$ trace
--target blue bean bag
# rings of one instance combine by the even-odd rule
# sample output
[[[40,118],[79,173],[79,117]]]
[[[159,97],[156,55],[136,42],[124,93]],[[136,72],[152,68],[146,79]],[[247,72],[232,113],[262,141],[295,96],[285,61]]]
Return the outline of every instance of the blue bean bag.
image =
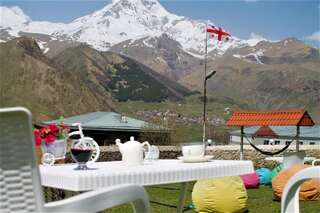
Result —
[[[257,169],[256,172],[259,177],[259,181],[260,185],[270,185],[271,183],[270,179],[271,177],[271,171],[267,168],[259,168],[261,169]]]

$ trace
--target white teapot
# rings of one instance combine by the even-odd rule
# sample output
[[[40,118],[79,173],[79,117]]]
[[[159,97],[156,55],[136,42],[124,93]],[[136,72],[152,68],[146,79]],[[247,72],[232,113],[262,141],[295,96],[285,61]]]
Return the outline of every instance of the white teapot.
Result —
[[[116,145],[118,145],[120,152],[122,155],[122,160],[127,166],[131,166],[140,165],[143,163],[143,146],[146,145],[148,146],[148,153],[150,150],[150,144],[146,141],[142,143],[139,142],[134,140],[134,137],[130,137],[130,141],[128,141],[125,143],[121,143],[120,139],[116,139]]]

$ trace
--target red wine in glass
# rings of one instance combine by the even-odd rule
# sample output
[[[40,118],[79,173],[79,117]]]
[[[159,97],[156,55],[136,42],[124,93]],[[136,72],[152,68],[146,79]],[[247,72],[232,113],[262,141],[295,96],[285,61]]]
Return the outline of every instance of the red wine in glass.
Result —
[[[93,150],[92,149],[78,148],[71,148],[71,152],[72,158],[78,163],[78,167],[74,169],[77,170],[86,170],[90,169],[86,166],[86,163],[90,160],[92,153]]]

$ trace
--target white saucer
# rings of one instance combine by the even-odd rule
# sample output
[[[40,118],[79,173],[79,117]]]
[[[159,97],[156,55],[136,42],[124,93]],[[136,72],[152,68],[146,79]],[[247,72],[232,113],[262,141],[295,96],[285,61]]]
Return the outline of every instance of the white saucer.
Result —
[[[177,158],[180,160],[181,160],[186,163],[192,163],[205,162],[209,161],[214,157],[210,155],[205,155],[207,156],[187,156],[189,157],[181,156]]]

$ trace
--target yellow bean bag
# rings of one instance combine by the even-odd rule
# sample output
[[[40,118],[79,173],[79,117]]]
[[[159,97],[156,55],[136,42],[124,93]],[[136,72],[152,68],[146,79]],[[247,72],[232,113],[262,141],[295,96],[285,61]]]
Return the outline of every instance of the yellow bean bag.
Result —
[[[203,180],[197,181],[193,188],[192,197],[193,203],[197,212],[202,213],[238,213],[245,212],[247,208],[247,193],[244,184],[239,176],[235,176],[233,177],[226,177]]]
[[[285,186],[291,177],[295,174],[301,170],[305,168],[310,167],[309,165],[299,164],[295,165],[295,166],[282,170],[278,175],[273,178],[272,183],[272,187],[274,192],[274,196],[275,200],[281,200],[282,194]],[[320,178],[316,178],[318,179],[313,179],[305,181],[301,186],[300,188],[299,195],[299,199],[302,200],[320,200]]]

